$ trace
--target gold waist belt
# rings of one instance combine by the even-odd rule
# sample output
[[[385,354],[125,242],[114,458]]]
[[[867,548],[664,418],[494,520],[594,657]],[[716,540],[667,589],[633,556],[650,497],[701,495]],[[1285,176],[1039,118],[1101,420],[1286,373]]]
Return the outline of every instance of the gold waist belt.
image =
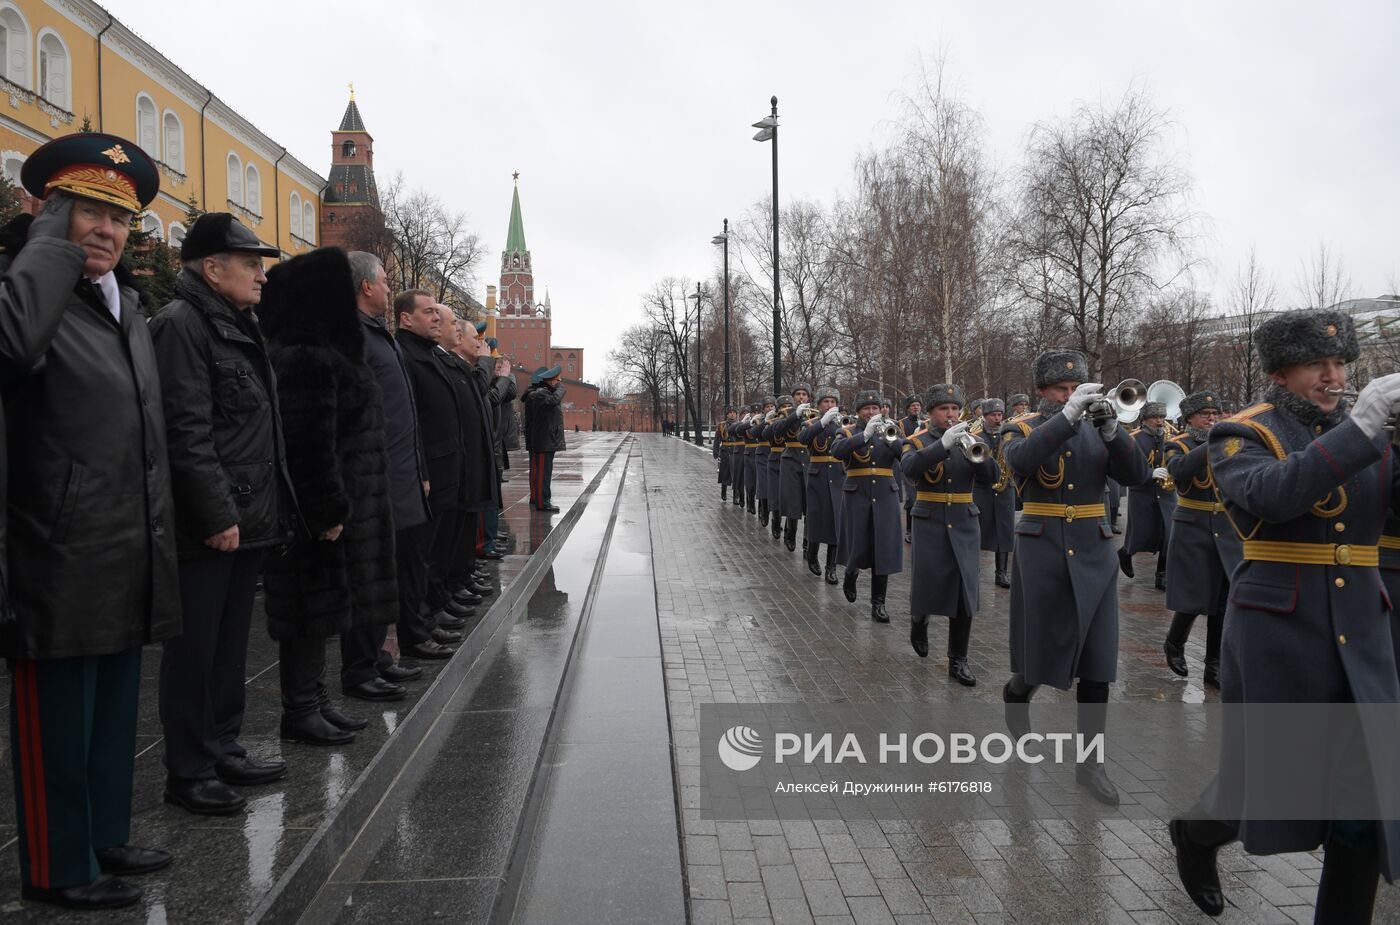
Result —
[[[832,456],[812,456],[808,461],[812,463],[837,463],[840,461]]]
[[[1380,537],[1378,545],[1381,548],[1396,550],[1400,550],[1400,537],[1396,537],[1384,535]]]
[[[806,449],[806,445],[800,442],[788,442],[784,445],[788,448],[802,449]]]
[[[785,447],[781,446],[770,446],[770,451],[773,453],[780,453],[784,451]]]
[[[860,468],[847,470],[846,477],[880,476],[893,477],[893,470],[889,468]]]
[[[1224,510],[1224,504],[1220,502],[1209,502],[1180,497],[1177,502],[1180,507],[1189,509],[1221,514]]]
[[[938,503],[951,504],[968,504],[973,503],[973,495],[969,493],[954,493],[930,491],[917,491],[916,500]]]
[[[721,444],[724,447],[733,447],[744,446],[745,444],[741,442],[732,442],[726,441]]]
[[[1326,565],[1377,566],[1379,561],[1379,547],[1373,546],[1276,541],[1246,540],[1243,545],[1243,559],[1250,561],[1262,561],[1295,564]]]
[[[1023,502],[1023,514],[1034,516],[1061,518],[1068,522],[1081,518],[1099,518],[1105,516],[1105,507],[1103,503],[1083,505],[1068,505],[1052,503]]]

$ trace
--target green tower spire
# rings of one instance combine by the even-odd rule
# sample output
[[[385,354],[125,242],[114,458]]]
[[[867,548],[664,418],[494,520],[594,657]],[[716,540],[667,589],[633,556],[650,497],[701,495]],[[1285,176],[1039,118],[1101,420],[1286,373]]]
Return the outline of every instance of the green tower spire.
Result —
[[[518,188],[518,172],[514,176],[516,184],[513,196],[507,240],[505,248],[507,253],[524,253],[528,250],[525,239]]]

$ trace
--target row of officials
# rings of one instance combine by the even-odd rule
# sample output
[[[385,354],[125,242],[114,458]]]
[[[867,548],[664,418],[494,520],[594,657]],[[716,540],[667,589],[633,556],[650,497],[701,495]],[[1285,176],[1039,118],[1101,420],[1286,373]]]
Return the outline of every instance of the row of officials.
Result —
[[[791,393],[728,409],[713,438],[721,499],[752,514],[793,552],[800,524],[806,568],[857,601],[860,572],[870,571],[870,616],[885,624],[888,577],[905,569],[904,544],[910,544],[910,644],[926,658],[932,617],[947,618],[948,675],[963,686],[977,684],[967,651],[980,600],[980,552],[993,552],[996,587],[1010,590],[1009,677],[1002,689],[1008,727],[1018,737],[1030,731],[1029,704],[1041,684],[1076,692],[1080,733],[1104,733],[1119,647],[1118,574],[1134,575],[1133,555],[1157,552],[1157,584],[1172,615],[1163,643],[1167,666],[1186,676],[1185,646],[1197,615],[1206,615],[1205,679],[1227,703],[1400,703],[1391,601],[1400,591],[1400,530],[1392,440],[1400,399],[1400,373],[1373,379],[1360,393],[1347,387],[1347,365],[1360,355],[1353,319],[1343,312],[1310,310],[1277,314],[1255,329],[1255,343],[1271,382],[1261,400],[1228,417],[1218,391],[1203,388],[1182,397],[1175,424],[1160,403],[1142,404],[1136,430],[1120,423],[1120,398],[1089,378],[1086,356],[1070,348],[1043,351],[1031,369],[1037,405],[1025,394],[985,400],[969,415],[959,386],[941,383],[908,400],[898,420],[880,393],[860,390],[848,414],[836,389],[795,385]],[[1384,820],[1250,820],[1237,787],[1211,786],[1190,814],[1169,823],[1183,886],[1202,911],[1218,916],[1226,905],[1215,862],[1218,848],[1237,839],[1256,855],[1325,849],[1316,922],[1370,922],[1380,874],[1390,882],[1400,870],[1400,823]],[[1400,778],[1360,743],[1293,785],[1305,788],[1333,788],[1354,762],[1371,762],[1370,786],[1400,789]],[[1120,796],[1102,761],[1076,766],[1076,780],[1093,798],[1116,807]],[[1129,493],[1127,535],[1116,541],[1119,485]]]

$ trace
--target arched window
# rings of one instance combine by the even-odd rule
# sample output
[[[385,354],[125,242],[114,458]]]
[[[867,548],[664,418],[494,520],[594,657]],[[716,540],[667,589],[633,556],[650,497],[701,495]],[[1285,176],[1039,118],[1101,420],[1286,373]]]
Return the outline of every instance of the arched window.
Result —
[[[183,127],[179,118],[174,112],[167,110],[163,116],[164,143],[163,160],[165,164],[180,173],[184,173]]]
[[[20,176],[25,157],[18,152],[14,151],[4,151],[0,156],[3,161],[3,172],[6,178],[16,187],[20,186]]]
[[[302,236],[305,240],[314,245],[317,239],[316,216],[314,207],[309,200],[303,204],[303,217],[302,222],[303,232]]]
[[[342,145],[342,156],[345,158],[353,158],[356,156],[357,150],[354,140],[346,139]]]
[[[154,158],[159,156],[160,149],[158,143],[157,111],[154,102],[151,97],[143,93],[138,93],[137,100],[137,144],[149,155]]]
[[[0,5],[0,73],[11,82],[26,88],[31,86],[29,59],[31,34],[26,20],[21,12],[13,3],[6,2]]]
[[[228,200],[237,205],[243,205],[242,181],[243,175],[241,162],[235,153],[230,152],[227,159],[227,170]]]
[[[261,214],[260,199],[260,180],[258,171],[255,165],[249,164],[246,169],[246,198],[244,205],[255,214]]]
[[[162,239],[164,236],[163,226],[159,218],[152,212],[146,212],[141,218],[141,227],[143,231],[152,235],[157,239]]]
[[[301,199],[299,193],[292,191],[290,198],[290,207],[289,211],[290,225],[290,234],[301,239],[302,236],[302,218]]]
[[[66,110],[71,109],[70,84],[70,57],[63,41],[57,33],[46,29],[40,35],[38,44],[39,58],[39,94],[60,108]]]
[[[169,227],[168,242],[171,247],[178,250],[183,243],[186,235],[186,230],[184,226],[177,222],[172,222]]]

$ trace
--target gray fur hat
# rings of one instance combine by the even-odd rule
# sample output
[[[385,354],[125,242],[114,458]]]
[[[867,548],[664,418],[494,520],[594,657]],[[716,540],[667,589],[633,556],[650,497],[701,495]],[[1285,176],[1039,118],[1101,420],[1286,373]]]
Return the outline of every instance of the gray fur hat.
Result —
[[[833,386],[826,386],[818,388],[814,401],[818,402],[830,398],[840,403],[840,395],[839,390]]]
[[[792,392],[795,393],[800,390],[806,392],[809,397],[809,401],[812,400],[813,390],[810,385],[803,383],[797,383],[792,386]]]
[[[960,407],[964,406],[964,396],[961,388],[954,384],[940,383],[930,387],[925,394],[924,403],[925,408],[932,409],[941,404],[954,403]]]
[[[984,415],[992,413],[1005,413],[1005,406],[1002,400],[994,398],[983,399],[981,406]]]
[[[911,393],[904,399],[902,407],[907,411],[910,405],[916,402],[922,403],[922,399],[921,396],[915,393]]]
[[[1166,413],[1166,408],[1164,403],[1160,402],[1146,402],[1143,406],[1138,420],[1143,420],[1154,417],[1165,417]]]
[[[1341,356],[1344,362],[1352,362],[1359,357],[1359,345],[1352,317],[1347,313],[1331,310],[1306,309],[1281,313],[1263,322],[1254,333],[1257,349],[1266,373],[1272,373],[1283,367],[1331,356]]]
[[[1008,405],[1014,407],[1015,405],[1023,403],[1029,405],[1030,401],[1029,396],[1025,393],[1015,393],[1010,396],[1008,400]]]
[[[1081,351],[1055,348],[1041,353],[1034,362],[1033,371],[1034,386],[1038,389],[1060,382],[1069,381],[1079,383],[1087,382],[1088,366],[1086,358]]]
[[[772,396],[764,396],[761,403],[765,406],[772,405],[776,405],[776,399]]]
[[[1184,397],[1180,404],[1180,413],[1183,420],[1204,409],[1214,409],[1222,412],[1222,403],[1217,393],[1207,389],[1195,392]]]
[[[785,406],[794,406],[795,404],[793,396],[784,394],[786,395],[779,396],[776,401],[776,405],[779,409]]]
[[[749,412],[754,413],[761,411],[762,406],[759,401],[755,400],[749,404],[748,409]]]
[[[880,406],[884,403],[884,399],[878,392],[871,390],[864,390],[858,392],[855,399],[854,407],[857,412],[863,407],[870,405]]]

